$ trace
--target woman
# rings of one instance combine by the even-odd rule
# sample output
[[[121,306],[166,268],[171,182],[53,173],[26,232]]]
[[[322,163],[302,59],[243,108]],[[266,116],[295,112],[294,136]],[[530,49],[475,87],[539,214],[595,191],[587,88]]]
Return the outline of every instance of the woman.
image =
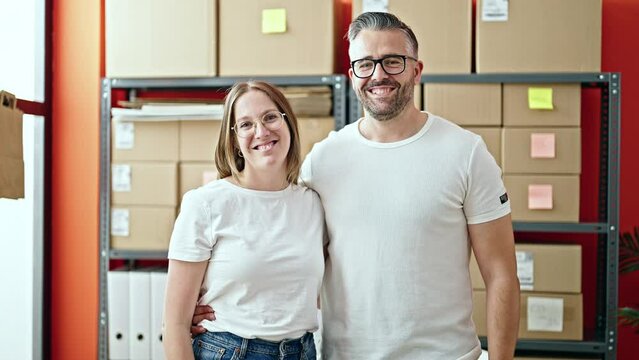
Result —
[[[297,121],[289,104],[281,92],[267,82],[249,81],[233,85],[226,98],[219,142],[215,153],[218,180],[185,194],[172,236],[169,251],[169,267],[166,294],[164,348],[168,359],[316,359],[312,333],[318,328],[316,303],[324,268],[322,245],[324,222],[323,212],[318,196],[311,190],[296,184],[301,163]],[[215,310],[215,321],[204,320],[201,324],[207,331],[190,340],[190,326],[196,304],[212,306]]]

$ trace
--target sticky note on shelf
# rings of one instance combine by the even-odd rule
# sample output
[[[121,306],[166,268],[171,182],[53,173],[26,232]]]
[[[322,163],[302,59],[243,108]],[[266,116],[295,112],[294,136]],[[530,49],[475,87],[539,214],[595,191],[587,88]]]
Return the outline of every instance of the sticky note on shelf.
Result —
[[[539,158],[556,158],[555,143],[555,133],[532,133],[530,139],[530,157],[534,159]]]
[[[541,88],[529,87],[528,90],[528,105],[530,109],[535,110],[553,110],[553,88]]]
[[[564,302],[562,298],[529,297],[527,300],[527,331],[563,332],[563,316]]]
[[[275,9],[262,9],[262,33],[265,34],[283,33],[287,31],[286,13],[286,9],[282,8]]]
[[[532,184],[528,186],[528,209],[533,210],[549,210],[553,209],[553,186],[549,184]]]

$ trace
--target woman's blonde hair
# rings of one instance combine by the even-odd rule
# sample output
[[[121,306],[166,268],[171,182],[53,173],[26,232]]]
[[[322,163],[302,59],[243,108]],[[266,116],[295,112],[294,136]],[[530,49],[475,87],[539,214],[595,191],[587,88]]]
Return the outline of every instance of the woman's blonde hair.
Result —
[[[245,164],[244,158],[239,156],[239,147],[236,136],[232,128],[235,123],[235,116],[234,105],[238,98],[250,91],[261,91],[271,99],[279,111],[285,114],[285,122],[288,127],[291,139],[287,159],[287,182],[297,184],[301,165],[301,159],[298,123],[289,103],[282,93],[274,86],[266,82],[258,81],[237,82],[229,91],[225,98],[222,123],[218,142],[215,153],[215,161],[219,179],[231,176],[239,182],[239,174],[244,170]]]

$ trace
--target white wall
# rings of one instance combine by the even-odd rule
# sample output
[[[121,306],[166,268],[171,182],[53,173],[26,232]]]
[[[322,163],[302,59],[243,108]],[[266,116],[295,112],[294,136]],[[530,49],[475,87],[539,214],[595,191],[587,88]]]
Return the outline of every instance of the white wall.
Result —
[[[42,263],[42,208],[43,140],[44,118],[25,115],[23,131],[25,169],[25,198],[18,200],[0,199],[0,359],[41,359]],[[44,40],[44,0],[0,0],[0,33],[2,37],[0,44],[0,89],[8,91],[23,99],[38,101],[44,101],[44,75],[43,66]]]

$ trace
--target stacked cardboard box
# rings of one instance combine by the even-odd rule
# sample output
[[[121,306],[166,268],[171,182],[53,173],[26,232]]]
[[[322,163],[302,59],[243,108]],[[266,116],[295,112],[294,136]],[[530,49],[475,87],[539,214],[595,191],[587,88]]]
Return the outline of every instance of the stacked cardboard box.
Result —
[[[583,297],[581,291],[581,245],[558,245],[516,244],[517,270],[521,288],[519,339],[548,339],[583,340]],[[473,290],[473,319],[479,336],[487,336],[486,311],[486,288],[474,256],[472,256],[470,263],[470,273]]]
[[[601,61],[601,26],[602,0],[518,0],[500,1],[478,0],[476,15],[476,35],[475,40],[476,72],[483,73],[526,72],[599,72]]]
[[[176,212],[177,198],[178,125],[178,121],[112,121],[111,213],[111,247],[115,249],[136,250],[167,250]]]
[[[217,76],[217,0],[187,0],[178,2],[171,0],[106,0],[105,7],[106,75],[111,78],[194,77]]]
[[[179,194],[179,199],[181,199],[187,191],[197,188],[217,179],[217,172],[214,161],[215,152],[221,128],[221,120],[191,120],[189,121],[180,121],[179,126]]]
[[[424,108],[431,113],[440,116],[457,124],[481,136],[486,144],[489,151],[500,166],[501,140],[502,108],[501,104],[502,96],[502,89],[501,84],[454,84],[426,83],[424,87]]]
[[[219,56],[220,76],[272,75],[313,75],[334,73],[335,26],[334,1],[296,0],[273,0],[262,2],[250,0],[219,0]]]
[[[579,175],[581,171],[581,139],[580,122],[581,90],[579,84],[504,84],[503,89],[502,167],[504,174],[504,182],[510,195],[513,221],[564,222],[579,222]]]

